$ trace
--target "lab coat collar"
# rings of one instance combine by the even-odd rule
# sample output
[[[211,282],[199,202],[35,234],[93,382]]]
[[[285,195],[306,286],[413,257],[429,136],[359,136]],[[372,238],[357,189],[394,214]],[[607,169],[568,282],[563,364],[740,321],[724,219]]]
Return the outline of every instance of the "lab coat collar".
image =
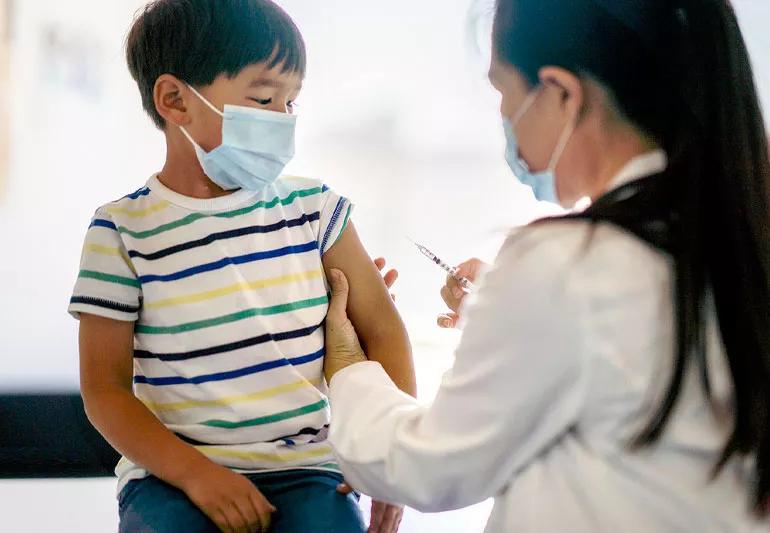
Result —
[[[627,184],[639,179],[661,173],[668,167],[668,160],[666,152],[661,149],[656,149],[644,153],[635,157],[628,161],[615,177],[611,181],[605,193],[606,194]],[[571,213],[579,213],[591,206],[592,202],[589,197],[584,197],[575,204],[568,212]]]
[[[661,173],[668,167],[668,160],[666,152],[661,149],[656,149],[632,158],[620,171],[610,183],[607,192],[611,191],[638,179]]]

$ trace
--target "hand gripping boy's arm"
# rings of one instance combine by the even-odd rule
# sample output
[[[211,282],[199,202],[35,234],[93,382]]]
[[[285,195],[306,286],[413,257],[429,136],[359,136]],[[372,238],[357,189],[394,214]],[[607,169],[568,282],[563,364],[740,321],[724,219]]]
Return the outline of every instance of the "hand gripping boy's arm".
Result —
[[[344,272],[348,280],[350,289],[348,305],[348,314],[357,332],[364,351],[369,359],[380,363],[397,386],[403,391],[413,396],[416,396],[416,383],[410,343],[407,332],[380,273],[363,246],[351,221],[344,232],[329,250],[323,256],[324,267],[328,275],[330,269],[335,268]]]

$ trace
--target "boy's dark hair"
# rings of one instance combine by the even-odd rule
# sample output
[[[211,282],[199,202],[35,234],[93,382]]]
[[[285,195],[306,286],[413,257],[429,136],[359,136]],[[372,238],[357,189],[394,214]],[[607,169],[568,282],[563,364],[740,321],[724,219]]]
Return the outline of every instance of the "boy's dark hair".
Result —
[[[270,0],[156,0],[149,3],[137,16],[127,38],[126,55],[129,69],[140,90],[143,106],[159,129],[165,129],[165,121],[156,110],[153,97],[154,85],[161,75],[170,74],[195,87],[210,85],[220,74],[235,76],[247,66],[267,61],[271,67],[282,65],[284,72],[298,72],[304,76],[306,65],[306,53],[304,41],[298,28],[286,12]]]

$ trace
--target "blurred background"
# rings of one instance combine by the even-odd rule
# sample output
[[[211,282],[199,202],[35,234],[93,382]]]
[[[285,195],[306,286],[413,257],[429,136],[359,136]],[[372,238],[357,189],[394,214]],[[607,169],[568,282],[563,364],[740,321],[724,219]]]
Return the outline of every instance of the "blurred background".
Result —
[[[473,39],[470,22],[489,11],[471,0],[391,0],[383,3],[354,0],[278,0],[299,24],[309,47],[309,68],[304,90],[299,100],[298,153],[287,172],[317,177],[356,202],[354,220],[371,255],[383,255],[402,273],[397,289],[399,305],[414,344],[421,400],[431,401],[443,371],[450,367],[458,333],[438,330],[434,319],[443,308],[438,293],[442,272],[418,255],[406,236],[422,242],[452,264],[474,256],[491,261],[508,228],[528,221],[542,211],[528,190],[515,184],[502,157],[504,144],[498,109],[499,99],[486,81],[485,38]],[[0,393],[77,390],[77,324],[65,312],[77,271],[83,237],[95,207],[139,188],[164,162],[164,141],[141,109],[139,94],[125,67],[122,45],[130,23],[143,0],[0,0],[0,275],[2,291],[0,310]],[[115,479],[92,480],[0,481],[0,502],[4,531],[116,531]],[[766,0],[733,0],[744,28],[765,108],[770,108],[770,3]],[[408,511],[401,531],[481,532],[491,505],[487,501],[469,510],[430,516]]]

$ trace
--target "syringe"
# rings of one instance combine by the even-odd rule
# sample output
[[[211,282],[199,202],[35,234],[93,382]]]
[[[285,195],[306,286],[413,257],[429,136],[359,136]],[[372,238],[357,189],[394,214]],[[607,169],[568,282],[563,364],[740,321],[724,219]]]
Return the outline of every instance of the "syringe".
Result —
[[[426,247],[418,243],[407,237],[418,249],[421,253],[457,280],[461,287],[462,287],[467,291],[474,291],[475,287],[471,281],[465,277],[459,275],[459,272],[457,268],[449,265],[442,260]]]

